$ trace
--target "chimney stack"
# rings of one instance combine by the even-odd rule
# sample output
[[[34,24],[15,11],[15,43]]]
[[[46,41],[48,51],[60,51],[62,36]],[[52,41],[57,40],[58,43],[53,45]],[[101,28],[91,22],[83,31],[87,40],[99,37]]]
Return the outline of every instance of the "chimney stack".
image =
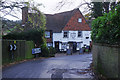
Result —
[[[22,10],[22,24],[25,24],[27,22],[28,16],[28,7],[23,7]]]

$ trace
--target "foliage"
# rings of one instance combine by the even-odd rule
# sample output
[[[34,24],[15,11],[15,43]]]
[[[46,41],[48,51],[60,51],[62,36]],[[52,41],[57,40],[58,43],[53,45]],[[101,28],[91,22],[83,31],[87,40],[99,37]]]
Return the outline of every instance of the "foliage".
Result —
[[[32,29],[27,31],[21,32],[14,32],[10,33],[7,35],[3,36],[3,39],[18,40],[32,40],[35,44],[39,45],[44,43],[44,38],[43,40],[44,36],[43,38],[44,34],[44,29]]]
[[[44,44],[41,45],[41,50],[43,58],[44,57],[49,57],[49,51],[47,46],[45,42]]]
[[[32,50],[34,47],[34,42],[30,41],[26,41],[26,50],[25,59],[30,59],[34,57],[35,56],[31,54]]]
[[[102,16],[103,14],[103,7],[102,2],[92,2],[93,4],[92,12],[93,10],[92,15],[92,16],[96,18],[99,16]]]
[[[42,54],[41,56],[46,57],[54,57],[56,52],[55,48],[51,47],[48,48],[47,45],[45,38],[44,37],[44,42],[41,46],[41,50]]]
[[[11,32],[16,31],[16,29],[21,28],[19,27],[21,24],[21,20],[19,21],[14,21],[6,19],[3,18],[2,22],[2,26],[3,34],[4,35]]]
[[[9,15],[10,16],[12,17],[20,20],[20,17],[18,13],[20,13],[21,8],[24,6],[26,6],[30,8],[34,8],[39,9],[40,6],[44,6],[43,5],[36,2],[36,4],[34,0],[28,0],[27,2],[23,0],[0,0],[0,9],[1,17],[5,18],[5,17]]]
[[[38,28],[47,29],[45,28],[46,22],[46,18],[44,14],[35,7],[33,9],[32,7],[32,12],[36,12],[35,13],[31,13],[27,16],[27,20],[25,24],[25,28],[24,26],[25,30],[28,30],[30,28]],[[28,8],[30,8],[29,5]]]
[[[7,15],[11,16],[20,20],[20,18],[18,18],[18,13],[17,15],[18,12],[19,14],[18,10],[19,12],[23,7],[27,7],[31,13],[33,15],[28,15],[26,16],[27,20],[25,24],[23,25],[25,26],[21,26],[21,22],[20,24],[18,23],[16,23],[13,21],[6,20],[6,22],[4,19],[2,27],[6,28],[5,29],[5,31],[3,32],[8,33],[14,31],[20,31],[18,32],[22,31],[26,31],[30,29],[36,28],[40,28],[44,29],[43,28],[45,29],[46,21],[45,15],[42,14],[42,12],[40,12],[39,7],[43,5],[41,4],[36,3],[32,0],[27,1],[29,2],[19,1],[8,1],[2,0],[0,6],[0,11],[1,11],[0,13],[2,13],[2,18],[5,19],[3,18],[7,16]],[[15,13],[17,14],[12,14]]]
[[[94,42],[105,43],[112,44],[116,44],[120,43],[120,30],[119,32],[120,28],[120,7],[118,4],[115,9],[110,11],[109,13],[105,13],[102,17],[99,17],[92,22],[92,36],[91,37]]]
[[[109,2],[103,0],[103,3],[102,1],[98,2],[97,2],[93,0],[92,0],[88,6],[92,12],[92,13],[90,18],[96,18],[102,16],[103,16],[104,13],[109,13],[109,11],[114,9],[117,4],[120,4],[120,1],[114,0],[113,2],[112,0]],[[91,6],[92,7],[89,6],[90,4]]]
[[[55,48],[51,47],[49,47],[49,52],[50,56],[55,56],[56,50]]]

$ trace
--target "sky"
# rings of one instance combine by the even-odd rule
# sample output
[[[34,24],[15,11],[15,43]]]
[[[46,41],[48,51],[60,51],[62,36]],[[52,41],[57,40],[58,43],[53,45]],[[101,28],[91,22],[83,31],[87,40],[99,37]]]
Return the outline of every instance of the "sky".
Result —
[[[39,2],[39,4],[42,3],[43,5],[39,7],[39,10],[45,14],[53,14],[63,12],[72,10],[78,7],[80,4],[85,3],[85,1],[89,2],[92,0],[34,0],[34,2],[38,4]],[[16,8],[16,11],[12,12],[11,13],[16,16],[19,18],[16,18],[9,15],[5,16],[4,17],[11,20],[21,20],[22,18],[22,12],[20,9],[19,12]],[[85,5],[79,8],[82,13],[84,14],[83,11],[86,10],[87,6]],[[18,1],[16,2],[23,1],[23,2],[26,1],[25,2],[29,0],[7,0],[8,1]],[[58,3],[62,1],[66,1],[65,2],[60,4],[61,3]],[[63,7],[59,7],[63,4],[65,5]]]

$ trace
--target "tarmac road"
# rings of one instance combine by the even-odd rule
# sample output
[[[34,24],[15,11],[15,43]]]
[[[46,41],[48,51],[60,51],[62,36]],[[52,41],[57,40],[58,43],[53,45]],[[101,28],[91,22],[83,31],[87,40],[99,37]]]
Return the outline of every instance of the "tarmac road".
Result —
[[[4,79],[5,78],[48,78],[52,80],[55,80],[55,78],[59,78],[56,80],[65,80],[67,78],[80,78],[82,79],[87,78],[84,80],[88,79],[90,80],[94,77],[90,74],[92,74],[92,72],[89,67],[92,62],[92,54],[73,54],[75,55],[71,55],[55,57],[44,59],[34,60],[25,62],[18,64],[13,65],[9,67],[4,68],[2,74]]]

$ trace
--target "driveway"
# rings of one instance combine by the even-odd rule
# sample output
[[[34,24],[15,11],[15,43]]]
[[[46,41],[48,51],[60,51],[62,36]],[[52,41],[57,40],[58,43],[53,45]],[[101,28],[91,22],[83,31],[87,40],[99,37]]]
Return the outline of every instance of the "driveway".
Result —
[[[4,68],[2,74],[3,72],[3,78],[52,78],[50,79],[54,80],[54,78],[59,78],[59,80],[64,80],[66,78],[87,78],[91,80],[93,78],[92,76],[92,72],[89,67],[92,62],[92,54],[73,54],[75,55],[71,55],[55,57],[44,59],[34,60],[25,62],[18,64],[13,65],[9,67]]]

